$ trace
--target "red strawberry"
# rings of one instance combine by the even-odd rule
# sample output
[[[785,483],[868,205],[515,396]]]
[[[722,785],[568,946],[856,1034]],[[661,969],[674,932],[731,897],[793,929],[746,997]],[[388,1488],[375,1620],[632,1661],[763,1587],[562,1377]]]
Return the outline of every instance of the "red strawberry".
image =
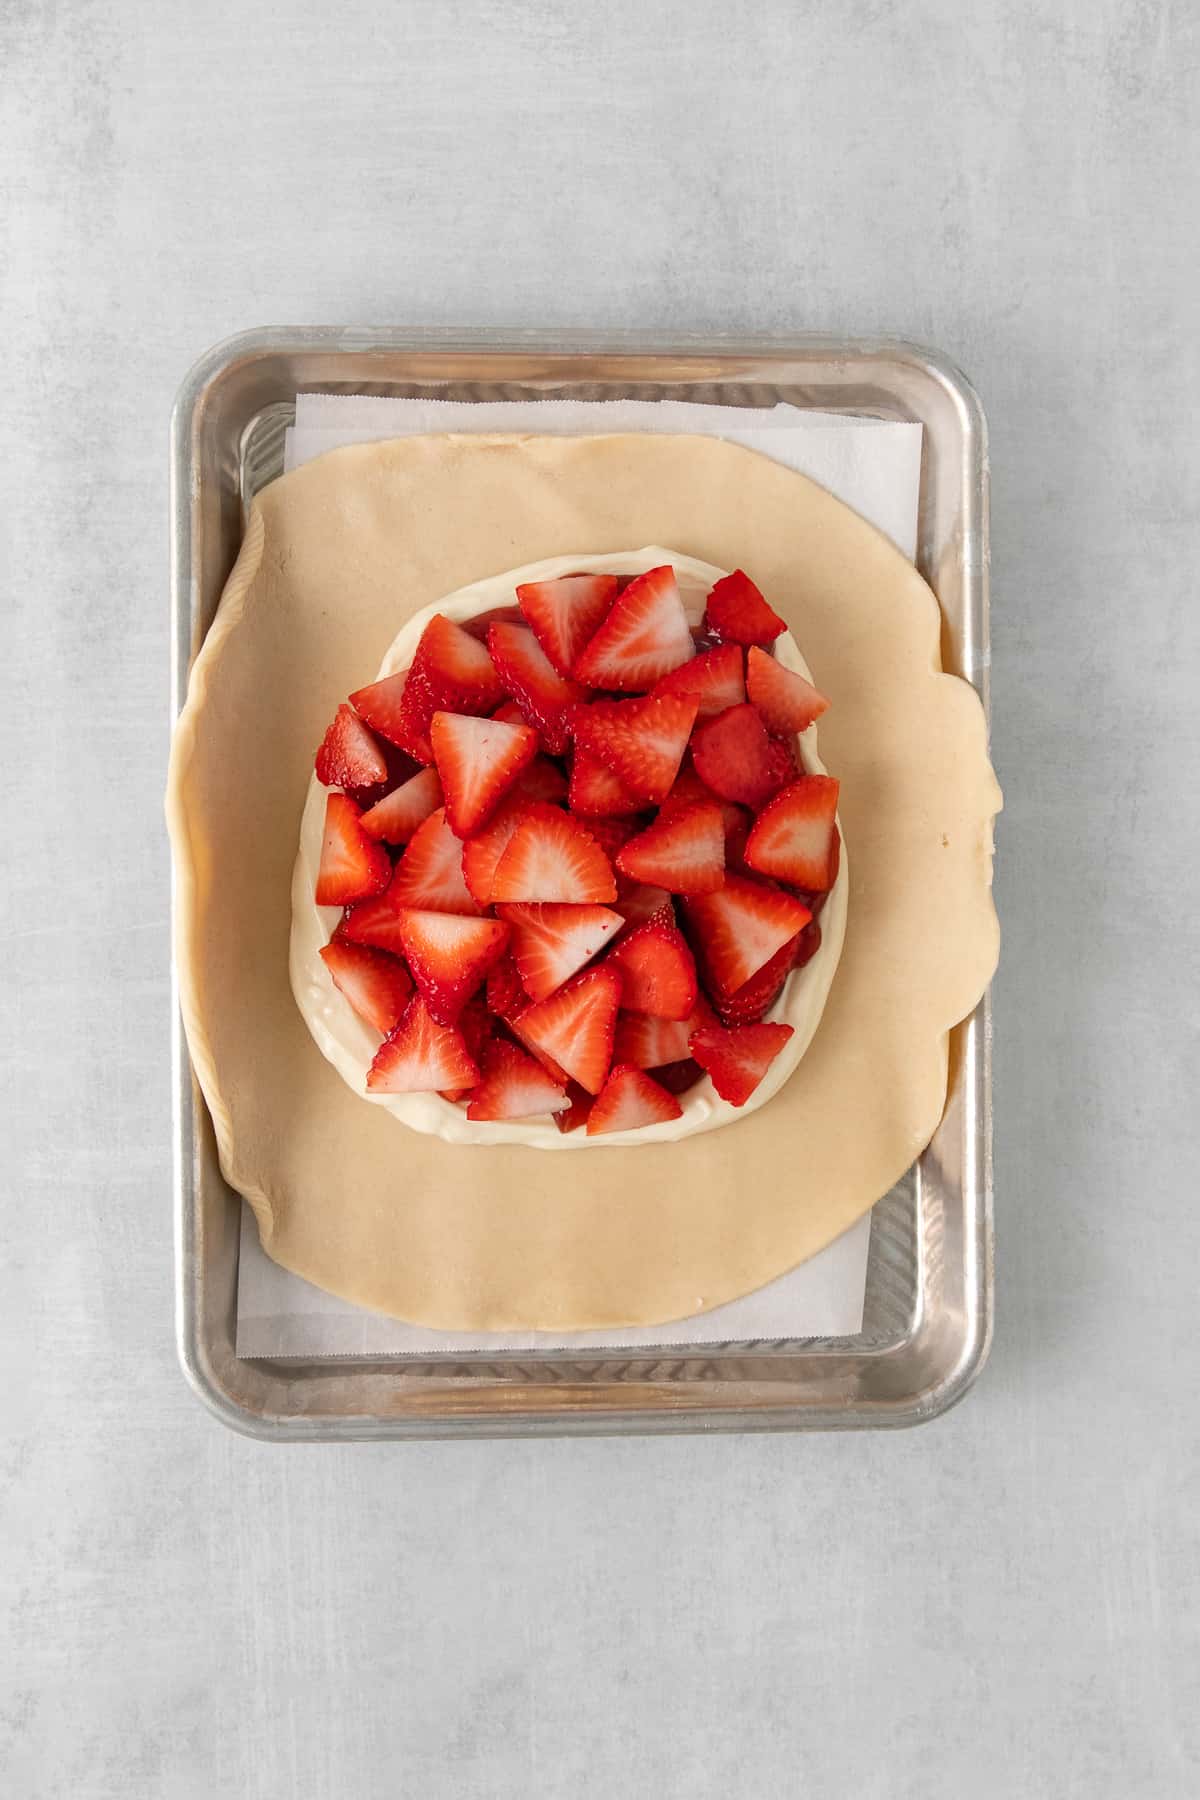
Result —
[[[740,876],[727,875],[724,887],[712,895],[687,897],[683,902],[685,919],[711,994],[727,996],[745,984],[791,938],[810,920],[810,910],[791,895]]]
[[[725,878],[725,837],[721,808],[716,802],[684,808],[656,821],[617,852],[616,868],[630,879],[681,893],[710,893],[722,886]]]
[[[535,901],[579,904],[612,902],[616,896],[616,884],[608,858],[582,824],[551,807],[535,806],[518,826],[494,871],[491,887],[493,901]]]
[[[698,998],[696,966],[691,951],[667,908],[621,939],[609,955],[608,964],[619,969],[623,980],[622,999],[627,1010],[672,1020],[688,1019],[696,1009]]]
[[[602,848],[611,861],[622,847],[638,833],[638,821],[632,818],[588,817],[585,822],[588,832]]]
[[[341,704],[316,754],[315,767],[318,780],[327,786],[344,788],[369,787],[385,779],[387,775],[387,764],[375,738],[350,705]]]
[[[615,903],[615,908],[625,920],[627,928],[636,928],[657,914],[670,910],[672,906],[671,895],[662,888],[646,886],[634,886],[626,893],[619,896]]]
[[[516,589],[519,604],[548,659],[561,676],[569,676],[577,657],[604,619],[617,593],[618,583],[616,576],[580,574],[544,582],[524,584]]]
[[[485,646],[462,627],[439,614],[429,620],[415,652],[411,669],[369,685],[351,696],[352,704],[374,729],[427,763],[433,760],[427,732],[434,713],[440,710],[480,715],[491,711],[503,698],[503,689]]]
[[[606,943],[622,928],[624,922],[620,914],[600,905],[578,905],[517,903],[498,906],[498,913],[512,928],[512,953],[523,987],[533,1001],[543,1000],[599,953]]]
[[[692,757],[698,775],[715,793],[728,800],[743,803],[756,810],[771,795],[774,782],[768,734],[755,708],[746,703],[731,708],[697,728],[692,741]]]
[[[610,1065],[616,1016],[621,998],[621,978],[619,972],[606,965],[587,970],[546,999],[534,1004],[513,1021],[513,1030],[529,1048],[546,1057],[592,1094],[599,1092]]]
[[[442,803],[442,789],[436,769],[423,769],[362,814],[361,827],[373,838],[394,844],[407,843],[420,824]]]
[[[749,698],[757,708],[769,731],[779,737],[806,731],[829,707],[829,700],[800,674],[786,668],[773,656],[756,646],[749,649],[747,660],[747,687]]]
[[[486,825],[462,845],[462,870],[468,889],[482,907],[492,902],[492,882],[496,867],[518,826],[535,808],[536,803],[513,791],[500,804]]]
[[[454,832],[461,838],[469,837],[485,823],[495,808],[538,750],[538,734],[527,726],[508,725],[494,720],[439,711],[432,716],[430,732],[438,773],[446,798],[445,813]]]
[[[629,692],[643,692],[674,668],[692,659],[693,643],[672,567],[664,565],[635,578],[616,599],[604,620],[572,665],[574,677],[590,686]]]
[[[569,1103],[568,1107],[554,1115],[555,1124],[562,1133],[567,1134],[585,1125],[594,1102],[593,1097],[575,1081],[568,1081],[566,1090]]]
[[[794,935],[745,983],[728,996],[717,995],[715,999],[716,1012],[722,1023],[728,1026],[752,1023],[762,1019],[776,1001],[793,969],[807,933],[814,928],[810,924]]]
[[[529,800],[553,803],[565,799],[567,794],[567,780],[560,767],[547,757],[539,755],[535,757],[519,777],[512,790],[513,795],[520,795]]]
[[[499,921],[454,915],[443,912],[409,909],[400,912],[400,930],[409,967],[434,1021],[447,1026],[456,1022],[464,1006],[506,948],[510,928]]]
[[[772,785],[771,797],[798,778],[802,771],[797,759],[794,738],[771,737],[768,741],[768,765]]]
[[[793,782],[767,804],[753,827],[745,848],[745,861],[754,870],[812,892],[824,891],[832,884],[839,783],[834,777],[808,774]]]
[[[327,797],[324,831],[315,895],[316,904],[341,906],[377,894],[387,885],[391,877],[391,863],[386,851],[365,834],[360,825],[360,808],[348,796],[332,790]]]
[[[646,1014],[622,1011],[618,1018],[614,1043],[614,1061],[642,1068],[654,1069],[688,1058],[690,1036],[700,1025],[712,1022],[713,1013],[701,996],[693,1013],[683,1020],[670,1020]]]
[[[699,701],[698,718],[705,719],[742,702],[747,698],[743,664],[743,653],[739,645],[731,642],[703,652],[663,677],[654,687],[653,695],[694,695]]]
[[[351,697],[352,703],[363,719],[382,737],[405,750],[420,762],[428,764],[433,760],[427,729],[434,706],[431,692],[421,674],[410,669],[381,679],[358,690]]]
[[[642,803],[658,804],[666,796],[676,778],[695,719],[698,703],[694,696],[670,696],[659,698],[646,697],[620,701],[598,701],[576,710],[574,717],[576,753],[582,750],[602,761]]]
[[[699,803],[714,804],[720,808],[726,845],[726,861],[729,861],[729,846],[732,836],[743,828],[748,829],[750,821],[744,808],[715,794],[700,778],[689,758],[685,758],[675,782],[659,808],[659,820],[664,822],[680,811]]]
[[[389,888],[379,895],[347,908],[335,931],[333,940],[365,945],[387,951],[397,956],[403,956],[404,948],[399,926],[399,917]]]
[[[743,571],[737,570],[717,582],[708,597],[704,620],[705,628],[723,640],[745,645],[767,645],[786,629],[785,623],[766,602],[760,591]]]
[[[642,1070],[622,1065],[613,1069],[590,1111],[586,1128],[588,1136],[627,1131],[676,1119],[682,1116],[682,1109],[677,1100]]]
[[[467,1118],[474,1121],[518,1120],[566,1110],[570,1104],[565,1090],[523,1049],[507,1041],[496,1040],[489,1047],[484,1061],[482,1081],[475,1089],[467,1108]]]
[[[668,1092],[677,1096],[689,1090],[704,1078],[705,1072],[695,1060],[689,1057],[656,1068],[653,1073],[654,1080]]]
[[[572,759],[568,798],[570,810],[585,818],[598,817],[626,816],[640,811],[644,803],[637,795],[630,792],[606,764],[577,745]]]
[[[463,875],[463,844],[450,828],[442,807],[428,817],[416,831],[396,868],[388,894],[393,909],[408,907],[470,915],[478,914],[480,909],[469,890]]]
[[[517,702],[527,722],[538,730],[551,754],[560,755],[566,750],[569,740],[566,718],[567,709],[586,699],[586,690],[577,683],[559,675],[548,659],[532,631],[523,624],[496,623],[490,627],[487,641],[492,660],[507,690]]]
[[[367,1090],[374,1093],[433,1092],[473,1088],[479,1081],[479,1070],[468,1053],[460,1031],[438,1024],[430,1015],[421,994],[415,994],[400,1023],[383,1042],[372,1063],[366,1079]]]
[[[403,963],[381,951],[336,938],[321,948],[320,954],[334,983],[358,1015],[382,1035],[391,1031],[403,1015],[412,992],[412,982]]]
[[[491,608],[462,620],[462,628],[481,642],[486,643],[488,632],[493,623],[523,623],[522,615],[518,606],[513,604]]]
[[[486,1006],[491,1015],[508,1023],[528,1007],[529,998],[523,987],[510,949],[505,952],[488,973],[486,984]]]
[[[704,1026],[694,1033],[691,1040],[692,1056],[709,1074],[720,1097],[735,1106],[742,1106],[756,1089],[780,1050],[793,1035],[793,1027],[783,1023],[764,1022],[744,1025],[727,1030],[719,1026]]]
[[[527,723],[525,716],[514,700],[507,700],[497,707],[490,716],[499,722],[516,725],[521,725]]]

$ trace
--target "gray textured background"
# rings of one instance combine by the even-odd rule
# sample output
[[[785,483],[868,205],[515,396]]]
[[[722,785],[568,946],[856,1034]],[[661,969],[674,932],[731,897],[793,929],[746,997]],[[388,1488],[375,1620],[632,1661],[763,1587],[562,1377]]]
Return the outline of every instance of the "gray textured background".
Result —
[[[0,982],[3,1171],[0,1790],[10,1796],[507,1800],[511,1797],[1037,1796],[1156,1800],[1200,1791],[1197,1444],[1198,700],[1197,8],[1185,2],[757,4],[367,4],[0,1],[0,308],[0,682],[5,932]],[[160,807],[166,728],[165,418],[193,355],[238,327],[275,322],[532,324],[896,332],[942,346],[975,378],[992,424],[996,757],[1008,794],[997,879],[1008,950],[997,992],[999,1327],[991,1367],[962,1409],[911,1436],[272,1449],[231,1437],[200,1412],[174,1367],[170,1315],[166,854]]]

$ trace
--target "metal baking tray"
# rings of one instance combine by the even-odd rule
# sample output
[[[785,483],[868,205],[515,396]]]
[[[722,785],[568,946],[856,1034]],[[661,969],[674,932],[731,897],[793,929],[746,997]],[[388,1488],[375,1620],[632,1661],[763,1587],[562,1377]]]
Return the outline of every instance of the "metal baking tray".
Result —
[[[863,1331],[853,1338],[742,1343],[683,1351],[575,1354],[559,1351],[304,1362],[238,1359],[234,1349],[240,1200],[220,1175],[210,1118],[193,1078],[176,1002],[174,1035],[177,1328],[181,1363],[194,1390],[227,1425],[273,1440],[844,1428],[912,1425],[940,1415],[968,1389],[988,1355],[992,1316],[991,1017],[986,997],[951,1042],[951,1090],[942,1124],[916,1166],[873,1210]],[[964,377],[938,353],[893,341],[663,337],[580,333],[268,328],[233,337],[204,355],[183,382],[172,420],[173,709],[183,703],[191,661],[208,628],[240,543],[245,502],[282,469],[283,435],[298,391],[488,400],[536,398],[675,398],[756,408],[779,403],[862,416],[921,421],[924,431],[917,562],[942,604],[944,665],[973,682],[988,707],[988,507],[986,429],[980,404]]]

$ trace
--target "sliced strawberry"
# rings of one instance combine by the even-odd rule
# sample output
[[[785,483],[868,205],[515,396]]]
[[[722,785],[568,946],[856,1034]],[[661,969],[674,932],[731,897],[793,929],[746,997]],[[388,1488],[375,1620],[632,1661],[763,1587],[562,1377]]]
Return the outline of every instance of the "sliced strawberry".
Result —
[[[486,825],[462,845],[462,869],[467,886],[479,905],[485,907],[492,902],[492,883],[496,867],[518,826],[536,807],[536,803],[514,791],[502,801]]]
[[[639,832],[639,822],[636,818],[588,817],[585,822],[588,832],[602,848],[611,861],[625,844]]]
[[[548,659],[561,676],[569,676],[578,655],[597,630],[609,610],[619,589],[616,576],[578,574],[544,582],[523,584],[516,591],[521,611],[527,619]]]
[[[693,762],[700,778],[720,797],[758,809],[772,793],[774,779],[768,734],[756,709],[747,702],[728,710],[698,727],[692,741]]]
[[[642,803],[658,804],[668,793],[677,776],[699,705],[694,696],[668,696],[658,698],[646,697],[620,701],[599,701],[577,709],[573,718],[577,754],[581,749],[605,764],[631,794],[637,795]]]
[[[467,1119],[474,1121],[518,1120],[569,1109],[570,1104],[566,1091],[523,1049],[507,1041],[497,1040],[488,1047],[483,1066],[483,1076],[467,1107]]]
[[[613,1069],[590,1111],[586,1128],[588,1136],[632,1130],[682,1117],[682,1109],[677,1100],[642,1070],[622,1065]]]
[[[403,963],[384,952],[351,942],[334,938],[321,949],[320,954],[334,983],[358,1015],[382,1035],[391,1031],[402,1017],[412,993],[412,982]]]
[[[404,907],[470,915],[478,914],[480,908],[468,888],[463,873],[463,845],[447,823],[444,808],[439,808],[428,817],[416,831],[396,868],[388,894],[393,910]]]
[[[531,762],[538,749],[538,734],[528,726],[509,725],[490,719],[439,711],[432,716],[430,732],[438,773],[446,799],[445,814],[455,834],[464,839],[482,827],[525,767]]]
[[[625,924],[620,914],[601,905],[580,905],[516,903],[499,905],[497,911],[512,929],[512,954],[524,989],[534,1002],[546,998],[595,956]]]
[[[794,1034],[792,1025],[776,1022],[765,1022],[739,1026],[728,1030],[716,1025],[702,1027],[693,1034],[691,1041],[692,1056],[708,1073],[719,1096],[734,1106],[742,1106],[756,1089],[779,1052]]]
[[[363,813],[361,822],[363,830],[373,838],[393,844],[407,843],[418,827],[442,802],[442,789],[436,769],[423,769]]]
[[[750,819],[743,807],[716,794],[699,777],[689,757],[685,759],[675,782],[659,808],[659,820],[665,821],[683,809],[702,803],[717,805],[721,812],[726,845],[726,861],[729,862],[728,847],[732,834],[744,827],[748,830]]]
[[[493,1017],[509,1023],[529,1006],[529,998],[520,980],[510,949],[505,952],[488,973],[486,984],[486,1007]]]
[[[704,1078],[705,1072],[695,1060],[689,1057],[656,1068],[653,1072],[653,1079],[668,1092],[677,1097],[693,1087]]]
[[[492,712],[491,717],[499,722],[516,725],[528,723],[520,707],[512,700],[506,700]]]
[[[612,902],[616,896],[616,882],[607,856],[581,823],[549,806],[535,806],[519,824],[495,869],[491,883],[492,901],[533,901],[581,904]]]
[[[810,910],[789,894],[740,876],[728,875],[724,887],[711,895],[687,897],[682,904],[690,935],[711,994],[728,996],[745,983],[810,921]]]
[[[747,864],[756,871],[813,892],[825,891],[832,884],[839,784],[835,778],[809,774],[793,782],[766,805],[752,829],[744,851]]]
[[[713,1021],[712,1011],[701,995],[694,1011],[684,1020],[674,1020],[623,1010],[618,1018],[614,1043],[614,1061],[642,1068],[655,1069],[688,1057],[690,1034],[702,1025]]]
[[[480,1078],[479,1069],[468,1053],[461,1033],[457,1029],[438,1024],[431,1016],[421,995],[414,995],[400,1023],[383,1042],[372,1063],[366,1079],[367,1090],[374,1093],[433,1092],[474,1088]]]
[[[323,840],[314,898],[318,905],[343,906],[351,902],[367,898],[381,891],[391,879],[391,863],[386,851],[362,831],[359,806],[346,795],[332,790],[327,797]]]
[[[534,1004],[513,1021],[513,1029],[527,1046],[542,1054],[592,1094],[598,1093],[610,1066],[615,1022],[621,996],[621,978],[618,971],[606,965],[587,970],[546,999]]]
[[[480,987],[487,973],[503,953],[509,938],[509,927],[501,921],[466,917],[435,911],[407,909],[400,912],[400,929],[409,968],[433,1019],[447,1026],[455,1023],[470,996]]]
[[[698,719],[705,719],[745,701],[746,691],[742,648],[734,642],[702,652],[663,677],[654,688],[654,695],[693,695],[699,702]]]
[[[771,1009],[794,967],[806,934],[814,927],[810,924],[794,935],[745,983],[728,996],[716,995],[714,1005],[721,1023],[730,1026],[757,1022]]]
[[[334,940],[365,945],[384,950],[402,958],[404,951],[397,910],[392,900],[390,887],[379,895],[347,908],[334,933]]]
[[[672,908],[671,896],[665,889],[647,886],[632,886],[627,893],[619,895],[614,905],[626,922],[627,928],[636,928],[658,914]]]
[[[327,786],[340,788],[369,787],[387,778],[387,765],[376,739],[351,706],[342,703],[338,709],[316,754],[315,767],[318,780]]]
[[[747,654],[747,688],[749,699],[757,708],[769,731],[776,736],[786,736],[806,731],[828,708],[830,701],[799,673],[786,668],[773,656],[754,645]]]
[[[566,799],[568,786],[566,777],[558,764],[543,755],[535,757],[519,777],[512,790],[513,795],[520,795],[529,800],[553,803]]]
[[[561,755],[567,748],[569,737],[566,719],[567,709],[586,699],[586,690],[577,683],[560,675],[552,665],[533,633],[526,625],[497,623],[490,627],[487,641],[493,663],[508,692],[518,704],[526,721],[540,732],[547,749],[552,755]]]
[[[700,803],[672,812],[664,821],[661,817],[616,853],[617,869],[632,880],[665,888],[672,892],[704,894],[722,887],[725,877],[725,835],[721,807],[715,803]]]
[[[504,697],[504,688],[485,645],[463,627],[439,614],[434,616],[425,628],[413,659],[413,667],[420,672],[429,686],[434,702],[433,710],[475,714],[490,712]]]
[[[381,679],[358,690],[350,698],[357,712],[376,733],[427,765],[433,760],[428,737],[428,723],[434,709],[432,693],[422,675],[410,669]]]
[[[695,960],[669,909],[664,910],[622,938],[609,955],[608,963],[621,971],[623,986],[623,1003],[628,1010],[671,1020],[688,1019],[698,1004],[698,984]]]
[[[574,677],[590,686],[628,692],[643,692],[675,668],[691,659],[694,648],[673,569],[665,564],[634,579],[617,598],[601,624],[572,665]]]
[[[595,1099],[575,1081],[568,1081],[566,1090],[569,1103],[566,1109],[555,1114],[554,1121],[560,1132],[566,1134],[585,1126]]]
[[[480,641],[486,643],[488,632],[493,623],[523,623],[523,618],[520,609],[515,603],[491,608],[462,620],[462,628]]]
[[[630,792],[606,764],[578,745],[572,758],[568,797],[568,804],[572,812],[586,818],[628,816],[641,810],[645,802],[637,795]]]
[[[708,597],[704,621],[706,629],[725,641],[748,645],[768,645],[786,629],[785,623],[767,603],[760,591],[743,571],[737,570],[716,583]]]
[[[768,743],[768,766],[771,783],[771,797],[798,778],[803,772],[798,761],[793,737],[770,737]]]

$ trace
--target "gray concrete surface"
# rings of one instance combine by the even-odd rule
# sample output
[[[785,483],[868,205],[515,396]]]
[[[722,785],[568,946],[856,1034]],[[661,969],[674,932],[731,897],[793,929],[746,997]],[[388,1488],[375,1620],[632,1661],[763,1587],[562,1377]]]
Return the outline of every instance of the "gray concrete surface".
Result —
[[[0,1790],[17,1800],[607,1797],[950,1796],[1181,1800],[1200,1792],[1200,1460],[1197,1437],[1198,717],[1198,11],[1178,0],[758,4],[365,3],[0,0],[0,602],[2,856],[0,1602]],[[934,1427],[903,1437],[271,1449],[231,1437],[201,1413],[176,1372],[171,1338],[165,847],[160,808],[166,725],[165,423],[176,381],[199,349],[248,324],[332,321],[893,331],[942,346],[971,372],[990,410],[993,452],[996,759],[1008,793],[997,879],[1008,944],[997,994],[999,1325],[991,1367],[966,1405]]]

